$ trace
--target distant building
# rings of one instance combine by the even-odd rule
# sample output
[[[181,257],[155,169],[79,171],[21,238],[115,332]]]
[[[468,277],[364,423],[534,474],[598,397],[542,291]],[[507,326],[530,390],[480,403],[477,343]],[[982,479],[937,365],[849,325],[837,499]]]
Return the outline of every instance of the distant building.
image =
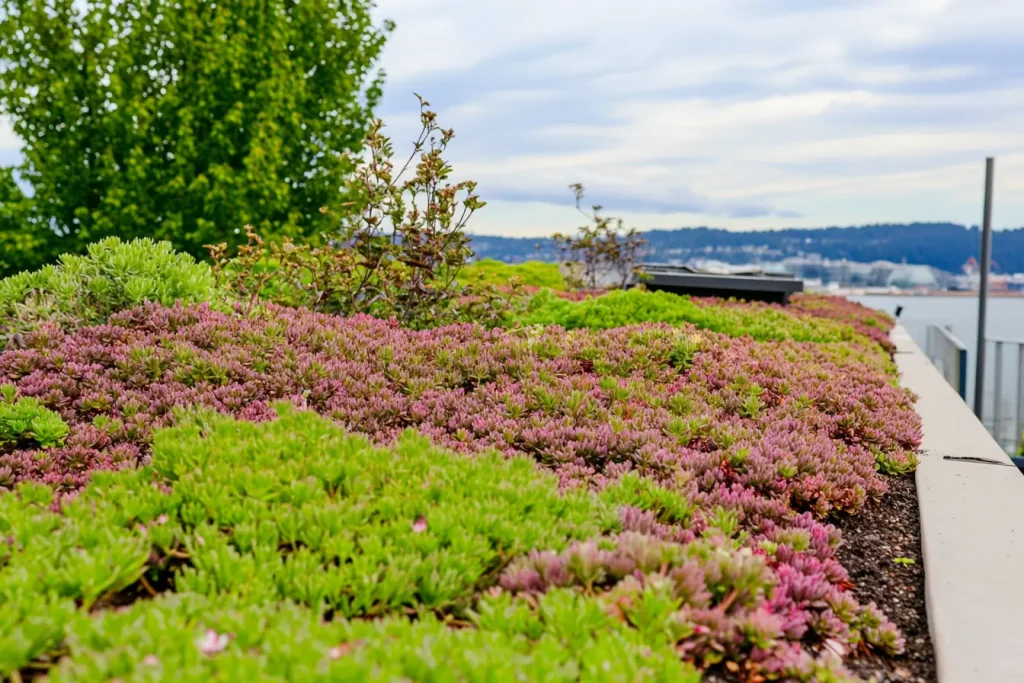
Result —
[[[901,264],[894,267],[890,273],[885,284],[889,286],[901,289],[940,289],[939,279],[931,266]]]
[[[926,290],[969,289],[977,289],[977,274],[953,275],[932,266],[884,261],[867,263],[838,259],[827,259],[816,253],[804,253],[779,260],[773,260],[755,257],[745,264],[706,257],[691,257],[685,264],[709,273],[733,273],[757,270],[767,273],[790,274],[804,281],[808,288],[817,290],[874,289],[896,290],[900,289],[922,291]],[[1005,276],[1001,281],[994,275],[992,280],[994,289],[1018,288],[1024,292],[1024,273],[1017,279],[1012,280]]]

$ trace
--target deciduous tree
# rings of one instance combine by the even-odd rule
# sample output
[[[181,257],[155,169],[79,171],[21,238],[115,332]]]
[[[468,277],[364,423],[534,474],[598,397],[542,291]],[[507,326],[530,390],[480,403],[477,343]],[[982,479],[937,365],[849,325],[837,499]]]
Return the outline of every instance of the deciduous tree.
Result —
[[[341,152],[358,149],[367,132],[384,74],[374,67],[392,24],[376,24],[371,16],[372,0],[89,0],[0,0],[0,107],[24,143],[24,160],[16,171],[32,188],[32,234],[47,238],[33,250],[37,261],[61,252],[80,252],[87,243],[109,235],[129,238],[145,236],[167,241],[196,256],[205,255],[206,244],[243,242],[242,226],[252,224],[263,234],[306,239],[321,235],[330,219],[318,210],[335,202],[349,166]]]

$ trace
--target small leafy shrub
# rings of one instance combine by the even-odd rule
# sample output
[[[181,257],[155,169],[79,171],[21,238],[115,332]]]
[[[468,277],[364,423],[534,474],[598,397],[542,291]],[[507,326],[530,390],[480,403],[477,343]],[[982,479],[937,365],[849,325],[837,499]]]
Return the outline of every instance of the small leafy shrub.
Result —
[[[553,237],[557,259],[570,271],[565,281],[574,289],[598,290],[602,287],[602,278],[610,276],[614,279],[614,286],[624,288],[634,279],[644,279],[640,263],[647,243],[637,228],[625,229],[622,219],[614,219],[601,215],[602,206],[594,205],[590,214],[582,210],[581,203],[585,195],[584,187],[579,183],[569,186],[575,195],[576,207],[589,220],[589,224],[579,227],[575,235],[556,233]]]
[[[246,228],[248,242],[231,258],[224,243],[210,247],[217,279],[251,310],[259,300],[345,316],[363,313],[384,319],[395,318],[408,328],[428,328],[459,320],[497,321],[506,309],[507,298],[493,289],[467,287],[458,278],[472,253],[465,227],[472,215],[483,206],[473,181],[448,182],[453,169],[442,157],[455,132],[440,127],[427,102],[420,98],[422,130],[407,161],[393,160],[394,146],[383,133],[383,122],[378,120],[370,130],[363,156],[351,158],[355,169],[345,195],[355,198],[341,209],[338,235],[325,235],[325,246],[293,243],[290,239],[266,244],[251,227]]]
[[[536,325],[558,325],[567,329],[609,329],[647,322],[667,323],[674,325],[687,324],[736,337],[748,336],[758,340],[787,340],[826,343],[859,341],[859,337],[853,328],[839,322],[808,316],[793,315],[781,308],[734,305],[676,295],[666,292],[650,292],[639,289],[616,291],[579,301],[571,301],[543,291],[533,297],[522,312],[508,317],[507,324]]]
[[[70,330],[82,326],[104,323],[111,314],[148,302],[172,305],[177,301],[192,302],[210,302],[220,300],[209,265],[198,263],[189,255],[176,252],[169,243],[142,239],[124,242],[116,238],[108,238],[90,245],[86,255],[63,255],[58,263],[33,272],[25,272],[0,280],[0,347],[23,344],[25,335],[47,323],[55,323]]]
[[[37,447],[48,448],[61,444],[69,432],[69,427],[56,413],[43,407],[37,398],[16,398],[17,392],[15,385],[5,384],[0,386],[0,452],[20,447]],[[0,475],[0,486],[4,483]]]

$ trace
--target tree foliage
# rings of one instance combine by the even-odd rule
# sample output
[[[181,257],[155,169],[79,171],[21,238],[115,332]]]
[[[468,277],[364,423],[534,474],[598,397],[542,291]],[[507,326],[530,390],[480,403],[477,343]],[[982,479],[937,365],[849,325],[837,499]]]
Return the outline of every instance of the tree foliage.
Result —
[[[39,263],[37,255],[46,251],[50,232],[27,220],[32,202],[17,185],[12,168],[0,168],[0,278],[4,275],[30,269]]]
[[[328,220],[318,209],[335,201],[349,162],[339,152],[357,149],[365,135],[384,75],[373,68],[392,24],[375,25],[371,19],[372,0],[235,0],[223,4],[196,0],[92,0],[84,5],[74,0],[0,0],[0,108],[24,143],[24,161],[16,171],[33,189],[33,208],[18,231],[7,230],[0,214],[0,234],[20,234],[46,243],[32,245],[36,263],[4,263],[6,268],[35,266],[59,253],[83,251],[85,244],[109,235],[164,239],[197,257],[208,243],[245,241],[240,227],[250,223],[266,234],[306,238],[320,235]]]

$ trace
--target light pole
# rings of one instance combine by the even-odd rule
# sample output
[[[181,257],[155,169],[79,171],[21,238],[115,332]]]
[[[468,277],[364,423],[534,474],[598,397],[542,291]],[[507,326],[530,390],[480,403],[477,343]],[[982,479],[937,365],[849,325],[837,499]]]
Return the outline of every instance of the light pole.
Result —
[[[974,412],[980,421],[982,418],[984,376],[985,364],[986,313],[988,293],[989,274],[991,261],[991,219],[994,167],[994,158],[988,157],[986,161],[986,175],[983,223],[981,233],[981,252],[977,336]],[[995,400],[1000,400],[996,395]]]

